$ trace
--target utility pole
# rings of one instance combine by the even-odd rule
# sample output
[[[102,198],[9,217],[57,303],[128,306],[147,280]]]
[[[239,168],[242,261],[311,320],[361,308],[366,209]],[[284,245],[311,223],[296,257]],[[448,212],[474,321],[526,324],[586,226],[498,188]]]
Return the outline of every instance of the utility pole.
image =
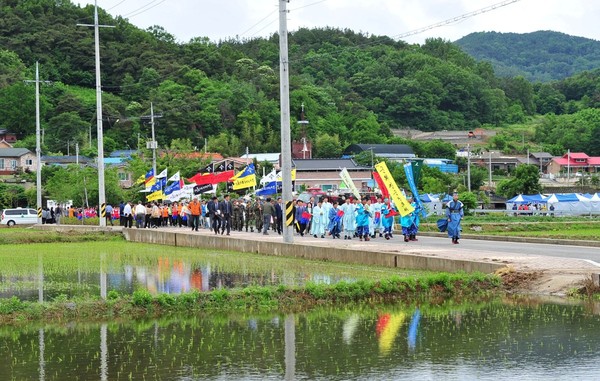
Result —
[[[290,123],[289,90],[289,72],[288,49],[287,10],[287,4],[288,0],[279,0],[279,37],[280,59],[280,106],[281,128],[281,161],[282,183],[282,196],[284,203],[283,243],[293,243],[293,226],[287,224],[287,217],[291,212],[293,199],[292,198],[292,182],[291,173],[292,169],[291,150]]]
[[[490,150],[489,155],[489,185],[488,185],[491,192],[492,186],[492,153]]]
[[[470,193],[471,191],[471,169],[470,150],[470,144],[468,144],[467,147],[467,157],[468,161],[467,166],[467,188]]]
[[[155,128],[153,107],[153,103],[151,101],[151,116],[150,114],[151,120],[151,127],[152,139],[151,146],[153,154],[153,170],[154,176],[157,176],[156,161],[156,155],[157,143],[155,137]]]
[[[99,32],[98,12],[97,0],[94,1],[94,24],[76,24],[79,26],[83,26],[94,27],[95,43],[95,68],[96,80],[97,132],[98,154],[97,158],[98,174],[98,182],[99,204],[100,211],[99,226],[103,227],[106,226],[105,209],[106,204],[105,195],[104,157],[103,144],[102,108],[102,97],[101,84],[100,61]],[[102,25],[102,27],[115,27],[113,26]]]
[[[38,217],[38,224],[42,224],[42,217],[41,212],[42,208],[41,169],[41,141],[40,113],[39,86],[40,82],[47,83],[52,83],[49,81],[40,81],[39,76],[39,62],[36,62],[36,69],[35,80],[26,80],[25,83],[35,82],[36,87],[35,89],[36,97],[35,101],[36,117],[36,159],[37,163],[36,168],[36,206]]]

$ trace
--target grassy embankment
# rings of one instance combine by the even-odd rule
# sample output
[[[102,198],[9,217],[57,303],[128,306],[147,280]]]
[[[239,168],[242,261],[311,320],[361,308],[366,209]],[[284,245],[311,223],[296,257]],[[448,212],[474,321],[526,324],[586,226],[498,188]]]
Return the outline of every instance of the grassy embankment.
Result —
[[[244,287],[203,292],[195,291],[176,295],[151,293],[145,289],[138,289],[131,294],[123,294],[113,290],[109,291],[107,300],[100,299],[95,289],[72,298],[61,293],[51,301],[42,303],[21,300],[16,297],[0,300],[0,324],[15,324],[36,321],[106,320],[139,318],[198,312],[269,311],[301,311],[320,306],[336,306],[350,304],[374,305],[379,303],[424,300],[442,300],[486,295],[501,290],[502,280],[494,275],[460,273],[456,274],[413,271],[364,266],[237,253],[207,253],[197,249],[179,247],[176,251],[165,250],[164,246],[148,245],[125,242],[121,237],[97,233],[60,233],[19,229],[6,229],[0,235],[0,274],[16,274],[22,277],[33,277],[37,274],[40,257],[44,262],[44,274],[63,273],[74,270],[85,271],[93,268],[98,269],[100,263],[130,264],[156,266],[158,258],[169,258],[171,264],[174,259],[189,261],[208,255],[211,267],[241,274],[264,268],[292,270],[318,274],[342,274],[353,281],[341,281],[331,284],[308,282],[300,286],[277,285]],[[81,254],[75,254],[75,248],[84,248]],[[87,242],[73,247],[70,242]]]
[[[558,217],[508,216],[502,214],[498,215],[476,216],[466,216],[462,222],[463,234],[492,235],[545,238],[600,241],[600,219],[596,219],[583,217]],[[438,232],[435,222],[436,218],[431,217],[421,224],[420,230],[430,232]]]

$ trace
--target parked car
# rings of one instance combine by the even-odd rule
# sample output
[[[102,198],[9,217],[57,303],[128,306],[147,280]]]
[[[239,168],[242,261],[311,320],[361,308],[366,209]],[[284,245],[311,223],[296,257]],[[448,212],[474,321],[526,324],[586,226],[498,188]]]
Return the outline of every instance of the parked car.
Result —
[[[21,208],[13,208],[11,209],[5,209],[1,211],[0,216],[0,224],[9,226],[31,224],[35,224],[38,222],[38,218],[37,213],[35,209]]]

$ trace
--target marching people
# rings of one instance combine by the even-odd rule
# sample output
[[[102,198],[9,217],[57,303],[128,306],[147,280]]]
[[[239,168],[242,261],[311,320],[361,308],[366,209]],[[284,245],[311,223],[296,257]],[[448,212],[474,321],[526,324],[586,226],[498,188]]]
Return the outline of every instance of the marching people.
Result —
[[[221,235],[223,235],[226,229],[228,235],[230,235],[231,225],[231,220],[233,211],[233,207],[230,200],[230,196],[228,193],[219,204],[219,208],[221,219]]]
[[[356,207],[351,198],[348,198],[343,205],[339,207],[342,211],[344,213],[342,219],[342,224],[344,235],[344,239],[351,240],[354,236],[356,228],[355,213]]]
[[[413,200],[412,196],[407,196],[407,200],[415,210],[407,215],[401,217],[402,233],[404,237],[404,242],[416,241],[416,235],[418,231],[419,217],[418,205]]]
[[[375,203],[371,204],[370,210],[371,212],[370,225],[369,227],[371,235],[371,238],[376,238],[377,234],[379,234],[379,237],[383,237],[384,228],[382,218],[382,214],[381,212],[383,204],[381,197],[378,197]]]
[[[316,205],[312,210],[312,217],[311,232],[314,238],[320,237],[324,239],[325,231],[325,227],[327,224],[328,216],[324,214],[321,200],[319,200]]]
[[[310,218],[306,218],[308,213],[303,201],[298,199],[296,203],[295,218],[297,226],[297,230],[301,237],[303,236]]]
[[[448,235],[452,240],[453,245],[459,243],[461,229],[461,221],[464,216],[464,206],[462,202],[458,198],[458,193],[454,191],[453,198],[447,205],[446,211],[446,215],[448,223],[447,230]]]
[[[329,235],[331,235],[333,239],[337,238],[340,239],[342,220],[344,212],[340,209],[337,201],[334,201],[329,211],[328,217],[329,221],[328,227]]]
[[[198,200],[198,197],[194,197],[192,201],[192,202],[189,203],[188,208],[191,213],[191,222],[190,224],[192,231],[198,231],[199,226],[200,222],[201,209],[201,205]]]
[[[355,211],[356,215],[356,231],[358,235],[360,241],[370,241],[369,228],[369,215],[370,217],[369,207],[368,203],[370,202],[367,198],[363,198],[360,203],[357,203]]]
[[[257,199],[256,199],[253,205],[253,214],[254,218],[255,226],[257,233],[261,233],[263,229],[263,216],[261,200]]]
[[[381,208],[382,220],[382,224],[384,228],[384,235],[386,240],[390,240],[393,236],[392,227],[393,227],[394,217],[396,215],[396,211],[388,199],[386,198],[383,203]]]
[[[265,202],[262,208],[263,220],[263,235],[268,235],[268,232],[272,216],[275,215],[275,208],[270,197],[267,197]]]
[[[275,205],[275,217],[274,215],[275,223],[275,229],[279,235],[281,235],[283,230],[283,213],[284,207],[282,203],[282,198],[280,197],[279,196]]]
[[[135,212],[136,228],[143,228],[144,226],[145,217],[146,213],[146,209],[144,205],[143,205],[141,201],[138,201],[138,203],[135,207]]]

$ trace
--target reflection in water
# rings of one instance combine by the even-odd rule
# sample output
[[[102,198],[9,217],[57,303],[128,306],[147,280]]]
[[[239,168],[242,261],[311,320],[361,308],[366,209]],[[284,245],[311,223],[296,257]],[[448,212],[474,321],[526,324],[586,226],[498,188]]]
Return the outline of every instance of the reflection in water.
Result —
[[[106,300],[108,290],[113,290],[127,294],[139,289],[145,289],[154,294],[162,293],[177,294],[193,291],[205,292],[215,289],[244,287],[254,285],[264,286],[273,285],[301,286],[308,282],[332,284],[342,280],[351,281],[355,279],[347,276],[317,273],[269,268],[252,272],[248,271],[236,272],[216,268],[209,263],[198,263],[165,257],[158,257],[153,264],[137,265],[129,263],[112,263],[106,259],[106,254],[101,254],[99,265],[96,272],[83,270],[50,272],[46,269],[40,255],[37,275],[13,275],[4,273],[0,275],[3,285],[0,291],[0,298],[8,298],[15,295],[24,300],[34,300],[37,289],[37,301],[51,300],[61,294],[71,297],[80,295],[95,294]],[[51,264],[46,267],[54,269],[59,265]]]
[[[380,353],[384,355],[389,354],[395,339],[406,317],[406,315],[402,312],[390,314],[390,313],[381,314],[377,322],[376,329],[378,340]]]
[[[487,304],[463,305],[404,307],[378,306],[379,313],[370,306],[336,310],[320,310],[304,314],[215,317],[208,315],[127,323],[83,324],[44,328],[12,327],[0,328],[0,357],[12,360],[0,362],[0,380],[85,380],[152,379],[175,380],[234,379],[267,380],[321,379],[325,380],[402,379],[492,380],[503,379],[536,380],[542,379],[565,380],[594,380],[600,370],[600,318],[592,313],[592,307],[535,303],[506,305],[497,301]],[[461,327],[456,327],[454,311],[462,311]]]

